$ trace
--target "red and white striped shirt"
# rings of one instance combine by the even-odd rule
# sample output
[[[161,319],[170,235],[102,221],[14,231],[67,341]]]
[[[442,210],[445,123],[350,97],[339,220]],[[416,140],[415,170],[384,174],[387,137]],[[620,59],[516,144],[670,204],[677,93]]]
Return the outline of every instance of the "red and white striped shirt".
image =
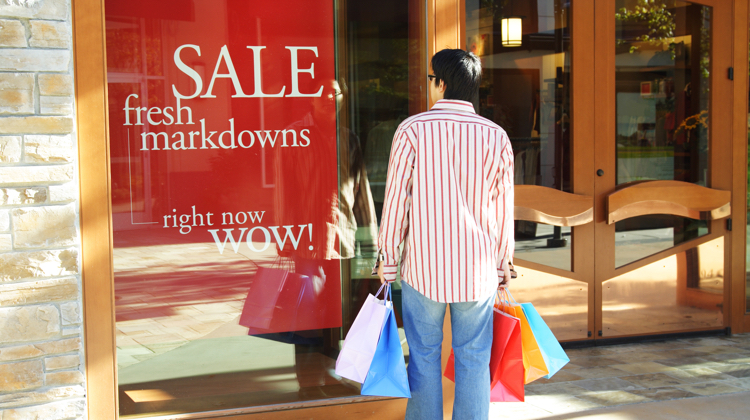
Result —
[[[513,222],[514,199],[513,150],[505,131],[493,122],[476,114],[471,103],[458,100],[440,100],[428,111],[411,117],[402,122],[395,134],[390,156],[384,205],[378,243],[383,259],[386,280],[394,281],[400,263],[402,279],[431,300],[448,303],[480,300],[495,292],[502,277],[504,259],[512,257],[514,246]],[[403,242],[405,246],[400,256],[399,245]]]

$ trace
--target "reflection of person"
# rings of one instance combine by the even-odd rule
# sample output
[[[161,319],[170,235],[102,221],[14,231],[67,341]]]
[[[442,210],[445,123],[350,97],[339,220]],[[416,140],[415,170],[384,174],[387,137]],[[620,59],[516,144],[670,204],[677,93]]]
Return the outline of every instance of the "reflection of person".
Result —
[[[492,122],[476,114],[472,102],[477,96],[481,78],[481,63],[475,55],[461,50],[442,50],[432,57],[430,95],[437,101],[430,111],[409,118],[402,123],[395,135],[390,160],[381,228],[378,240],[382,262],[378,272],[382,282],[395,280],[398,264],[401,269],[403,292],[403,320],[410,351],[408,371],[412,397],[407,404],[406,418],[442,418],[441,358],[442,330],[447,304],[451,305],[451,313],[456,387],[453,416],[462,419],[487,419],[489,414],[490,386],[489,364],[492,339],[493,302],[496,289],[505,286],[510,279],[509,262],[513,248],[513,152],[505,131]],[[399,255],[399,246],[404,241],[404,254]]]
[[[278,254],[283,258],[290,258],[294,263],[294,272],[309,280],[312,293],[300,297],[300,302],[307,303],[303,310],[297,311],[295,323],[318,330],[289,332],[295,345],[295,367],[300,387],[304,389],[304,398],[321,397],[310,388],[336,383],[327,373],[332,367],[333,358],[320,356],[333,356],[338,340],[331,328],[342,327],[340,268],[338,260],[355,257],[356,239],[374,241],[376,234],[376,217],[359,140],[348,128],[341,128],[337,143],[336,130],[336,114],[343,99],[344,89],[335,81],[330,81],[324,88],[323,96],[314,98],[311,110],[302,119],[287,127],[299,133],[306,130],[310,146],[306,148],[285,148],[278,156],[275,212],[284,225],[296,225],[313,223],[312,243],[302,245],[291,251],[286,248]],[[338,167],[338,174],[332,169]]]

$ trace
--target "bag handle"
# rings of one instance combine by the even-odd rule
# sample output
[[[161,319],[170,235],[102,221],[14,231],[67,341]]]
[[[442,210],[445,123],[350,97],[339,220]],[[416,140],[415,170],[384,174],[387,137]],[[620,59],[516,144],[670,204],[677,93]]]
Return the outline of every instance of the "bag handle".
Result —
[[[497,293],[496,300],[499,305],[501,310],[505,311],[505,308],[510,308],[510,299],[508,298],[508,294],[507,289],[501,289],[497,291]]]
[[[388,282],[384,283],[386,284],[382,284],[375,295],[376,299],[384,289],[384,288],[388,287]],[[387,295],[385,293],[389,292],[387,288],[386,291],[384,294],[384,301],[387,297]]]

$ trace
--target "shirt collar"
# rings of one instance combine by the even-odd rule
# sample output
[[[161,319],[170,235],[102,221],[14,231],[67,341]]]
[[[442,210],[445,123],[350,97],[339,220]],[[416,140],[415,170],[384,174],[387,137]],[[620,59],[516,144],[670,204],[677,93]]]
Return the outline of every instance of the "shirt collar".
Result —
[[[431,110],[449,110],[460,111],[465,112],[476,113],[474,107],[472,103],[467,101],[451,99],[451,100],[442,99],[437,101]]]

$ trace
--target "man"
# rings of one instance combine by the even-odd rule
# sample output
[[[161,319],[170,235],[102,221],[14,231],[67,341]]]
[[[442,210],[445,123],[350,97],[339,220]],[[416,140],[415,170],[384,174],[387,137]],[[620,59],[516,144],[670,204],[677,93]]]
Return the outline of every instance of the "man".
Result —
[[[460,50],[441,50],[431,59],[430,94],[435,104],[431,110],[406,119],[397,129],[391,150],[381,228],[378,240],[381,262],[377,270],[382,282],[395,280],[398,265],[401,269],[403,301],[402,317],[410,351],[408,371],[412,397],[407,404],[406,419],[442,419],[441,354],[443,322],[447,305],[451,306],[452,342],[455,358],[456,391],[453,412],[453,419],[487,419],[489,414],[490,386],[489,362],[492,339],[493,304],[496,290],[507,286],[510,279],[509,263],[513,253],[513,156],[511,144],[504,130],[492,122],[476,114],[472,102],[476,103],[481,79],[481,63],[474,54]],[[403,252],[398,251],[403,241]]]

